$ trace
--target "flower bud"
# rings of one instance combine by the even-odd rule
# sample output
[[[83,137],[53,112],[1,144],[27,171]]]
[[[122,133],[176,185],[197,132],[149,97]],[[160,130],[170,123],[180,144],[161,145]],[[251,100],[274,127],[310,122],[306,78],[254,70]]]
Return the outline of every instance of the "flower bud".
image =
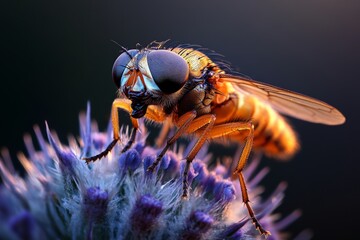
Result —
[[[149,231],[150,229],[158,223],[158,220],[163,210],[162,202],[156,199],[152,196],[148,194],[142,196],[137,199],[130,216],[131,226],[133,230],[142,233]]]
[[[109,195],[107,191],[102,190],[98,187],[91,187],[87,189],[86,194],[83,199],[84,213],[87,218],[97,221],[101,220],[106,214],[108,205],[109,197]]]
[[[202,238],[205,233],[209,230],[214,222],[214,219],[209,215],[208,214],[201,211],[195,211],[190,214],[186,226],[186,228],[183,233],[182,238],[183,240],[200,239]]]
[[[232,183],[228,181],[224,180],[223,180],[215,183],[214,190],[214,196],[216,201],[222,200],[223,201],[226,203],[228,203],[235,199],[235,189]]]
[[[122,154],[121,155],[118,162],[119,166],[120,169],[125,170],[123,169],[128,169],[133,171],[137,169],[141,163],[141,159],[140,155],[137,151],[133,149],[129,149],[129,150]]]

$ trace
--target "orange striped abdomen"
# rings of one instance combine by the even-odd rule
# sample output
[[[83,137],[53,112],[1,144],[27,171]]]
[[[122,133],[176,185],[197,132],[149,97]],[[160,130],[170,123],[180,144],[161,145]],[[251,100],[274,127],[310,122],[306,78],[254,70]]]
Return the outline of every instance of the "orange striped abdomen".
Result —
[[[265,153],[265,155],[279,159],[289,159],[298,150],[299,146],[296,134],[292,128],[282,116],[268,105],[257,98],[250,95],[243,95],[237,92],[232,92],[228,100],[213,107],[212,112],[217,116],[215,124],[216,125],[223,123],[239,121],[252,121],[254,125],[254,140],[253,147],[255,150],[259,150]],[[247,132],[239,132],[228,137],[235,141],[239,141],[243,143],[247,135]]]

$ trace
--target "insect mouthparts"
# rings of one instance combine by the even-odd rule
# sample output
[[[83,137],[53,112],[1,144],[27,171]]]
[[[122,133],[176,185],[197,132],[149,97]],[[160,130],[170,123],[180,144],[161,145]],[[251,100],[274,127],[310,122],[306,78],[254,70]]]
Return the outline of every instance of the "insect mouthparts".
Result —
[[[132,102],[131,107],[133,110],[131,114],[131,117],[138,118],[139,118],[143,117],[146,113],[148,105],[134,102]]]
[[[133,110],[131,114],[132,117],[136,118],[140,118],[144,116],[146,112],[148,105],[146,102],[149,98],[150,96],[148,92],[144,91],[132,91],[130,90],[126,92],[127,97],[131,100],[131,107]]]

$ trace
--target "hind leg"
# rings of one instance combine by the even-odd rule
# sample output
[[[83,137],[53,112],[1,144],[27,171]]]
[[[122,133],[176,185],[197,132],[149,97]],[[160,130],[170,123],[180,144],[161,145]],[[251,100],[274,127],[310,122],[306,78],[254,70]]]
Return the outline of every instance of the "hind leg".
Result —
[[[242,195],[242,199],[246,207],[251,218],[253,223],[258,231],[265,236],[270,235],[270,232],[264,229],[261,225],[257,219],[251,206],[248,194],[245,180],[242,172],[247,162],[250,153],[252,148],[254,135],[254,125],[250,122],[235,122],[231,123],[228,123],[215,126],[212,129],[208,134],[208,138],[214,139],[215,138],[225,137],[228,135],[235,134],[240,131],[245,131],[248,133],[246,138],[244,147],[241,155],[238,161],[237,166],[234,172],[238,177],[239,179]]]

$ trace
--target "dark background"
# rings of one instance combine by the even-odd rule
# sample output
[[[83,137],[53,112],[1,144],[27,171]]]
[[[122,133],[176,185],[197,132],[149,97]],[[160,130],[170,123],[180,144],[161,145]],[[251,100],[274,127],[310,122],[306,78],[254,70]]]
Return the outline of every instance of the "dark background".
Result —
[[[48,121],[52,129],[56,129],[63,141],[69,133],[78,134],[78,112],[85,109],[87,100],[91,101],[93,118],[97,119],[102,129],[106,127],[111,105],[116,89],[111,79],[111,70],[114,59],[118,56],[119,47],[109,40],[114,40],[129,48],[135,47],[138,42],[144,45],[153,40],[173,39],[178,42],[199,44],[223,54],[237,69],[255,79],[306,94],[323,100],[339,108],[348,119],[345,125],[332,127],[308,123],[296,120],[291,121],[301,138],[302,151],[289,163],[281,163],[265,159],[262,164],[271,166],[271,172],[263,183],[270,190],[275,188],[277,183],[284,180],[289,183],[284,204],[280,210],[289,213],[292,209],[301,208],[304,215],[289,229],[295,233],[307,228],[313,229],[315,239],[355,239],[358,235],[360,211],[359,172],[359,112],[360,40],[359,19],[360,5],[358,0],[306,0],[298,1],[276,0],[180,1],[93,1],[44,1],[9,1],[1,6],[1,73],[0,96],[1,119],[0,130],[0,146],[8,146],[13,157],[20,150],[25,150],[22,140],[24,132],[32,132],[33,124],[39,124],[44,131],[44,120]]]

